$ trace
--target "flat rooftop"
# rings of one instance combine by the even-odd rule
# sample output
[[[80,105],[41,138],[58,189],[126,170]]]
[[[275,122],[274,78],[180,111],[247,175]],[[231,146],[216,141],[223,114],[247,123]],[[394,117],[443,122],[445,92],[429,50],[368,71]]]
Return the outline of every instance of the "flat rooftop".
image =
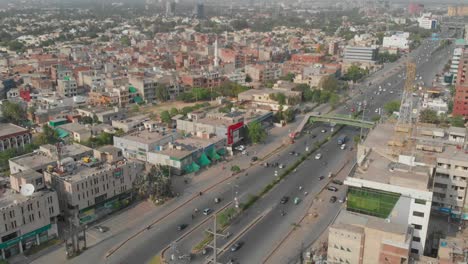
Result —
[[[373,151],[372,150],[363,163],[364,165],[357,168],[352,178],[356,178],[366,180],[404,187],[427,191],[430,177],[429,168],[424,166],[410,166],[399,163],[393,162]]]
[[[387,221],[385,219],[372,216],[354,213],[343,209],[340,212],[332,225],[351,225],[370,228],[377,230],[380,230],[385,232],[397,234],[402,235],[406,235],[408,232],[408,225],[399,224]]]
[[[205,148],[219,141],[221,138],[213,137],[209,139],[205,139],[194,137],[186,137],[182,138],[179,138],[172,143],[176,146],[181,146],[181,149],[169,149],[167,144],[162,151],[153,151],[153,152],[162,154],[177,158],[183,158],[191,154],[194,150]]]
[[[0,210],[6,209],[11,206],[18,206],[19,203],[22,203],[26,201],[35,199],[37,197],[48,194],[49,193],[54,191],[50,190],[46,190],[48,189],[38,191],[33,193],[31,196],[24,196],[11,189],[0,189]]]
[[[139,131],[128,134],[121,137],[127,140],[133,141],[145,144],[151,144],[160,140],[167,137],[176,136],[176,133],[167,133],[151,132],[147,130],[143,130],[145,131]]]
[[[0,126],[0,138],[3,137],[8,136],[12,134],[19,133],[23,133],[28,132],[28,130],[22,127],[9,123],[1,123]]]
[[[450,145],[445,145],[444,150],[442,153],[438,153],[436,154],[437,158],[440,158],[452,160],[457,160],[461,161],[468,162],[468,150],[461,148],[456,147],[458,146]]]

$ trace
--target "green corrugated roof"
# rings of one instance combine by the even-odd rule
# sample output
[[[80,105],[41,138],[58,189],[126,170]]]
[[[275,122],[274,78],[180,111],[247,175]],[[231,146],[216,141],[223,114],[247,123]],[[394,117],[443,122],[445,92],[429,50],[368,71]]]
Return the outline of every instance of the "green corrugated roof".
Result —
[[[57,131],[60,138],[64,138],[69,136],[69,133],[66,131],[60,128],[57,128],[56,131]]]
[[[207,153],[208,153],[208,157],[213,161],[215,160],[219,160],[221,158],[217,152],[216,152],[215,148],[211,148]]]
[[[129,88],[129,92],[132,93],[137,93],[137,89],[133,86],[130,86]]]
[[[208,158],[204,152],[203,152],[200,157],[199,161],[200,165],[204,167],[205,166],[207,166],[211,164],[211,162]]]
[[[64,80],[69,81],[70,81],[70,77],[69,76],[65,76],[64,79]]]
[[[223,148],[218,150],[217,149],[217,153],[220,155],[224,156],[226,154],[226,150]]]
[[[143,101],[143,100],[140,96],[136,96],[135,98],[134,96],[134,102],[137,103],[142,103]]]

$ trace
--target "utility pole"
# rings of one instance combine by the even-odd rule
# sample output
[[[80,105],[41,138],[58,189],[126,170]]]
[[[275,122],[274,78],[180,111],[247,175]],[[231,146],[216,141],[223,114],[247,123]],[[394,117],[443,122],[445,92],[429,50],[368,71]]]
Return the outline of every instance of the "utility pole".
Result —
[[[212,231],[208,229],[208,230],[205,231],[213,235],[213,246],[209,246],[208,244],[208,247],[211,247],[213,250],[213,264],[221,264],[217,262],[217,256],[218,252],[217,245],[217,236],[226,237],[228,236],[226,235],[221,233],[217,233],[217,218],[215,213],[213,217],[214,221],[214,225],[213,223],[214,230]]]

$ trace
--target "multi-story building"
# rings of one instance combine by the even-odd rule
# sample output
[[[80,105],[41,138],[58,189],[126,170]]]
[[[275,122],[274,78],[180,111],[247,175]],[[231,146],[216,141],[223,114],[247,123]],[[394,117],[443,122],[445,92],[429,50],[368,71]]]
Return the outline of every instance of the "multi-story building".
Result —
[[[465,119],[468,115],[468,84],[467,78],[468,68],[468,49],[464,49],[462,54],[461,54],[459,62],[456,82],[455,89],[453,112],[454,115],[462,115]]]
[[[448,6],[448,13],[447,11],[448,16],[468,16],[468,5],[461,5],[459,6]]]
[[[196,73],[184,74],[181,76],[181,80],[182,84],[189,87],[214,88],[220,86],[224,79],[219,72],[215,70],[216,71],[212,71],[200,73]]]
[[[455,48],[453,52],[453,56],[452,56],[450,69],[449,71],[453,76],[452,83],[456,82],[456,77],[457,77],[460,60],[461,57],[463,53],[463,48]]]
[[[44,178],[42,174],[32,170],[25,170],[25,171],[14,173],[10,175],[10,181],[11,189],[1,188],[2,195],[0,198],[0,215],[4,215],[0,219],[0,235],[1,239],[0,244],[1,255],[2,259],[6,259],[12,256],[22,253],[34,246],[37,246],[53,238],[58,237],[57,218],[60,212],[59,208],[58,199],[56,192],[48,188],[45,184]],[[20,194],[21,188],[26,184],[30,184],[34,187],[33,192]],[[2,182],[2,187],[6,184]]]
[[[39,147],[37,151],[23,155],[12,158],[9,160],[10,172],[13,174],[29,170],[33,170],[41,173],[46,170],[48,166],[57,164],[58,159],[58,149],[56,145],[45,144]],[[72,144],[68,145],[59,145],[60,155],[61,159],[70,158],[77,160],[90,155],[93,153],[92,149],[80,144]]]
[[[93,118],[94,118],[95,115],[101,123],[110,124],[114,120],[120,120],[125,118],[127,113],[125,109],[123,108],[116,107],[112,108],[99,108],[95,107],[95,108],[86,109],[80,108],[81,109],[76,109],[77,111],[81,116],[85,116]]]
[[[433,17],[431,13],[424,13],[426,14],[422,14],[422,16],[418,18],[418,21],[419,27],[426,29],[435,29],[437,25],[437,20],[434,18]]]
[[[373,47],[368,47],[350,46],[346,46],[344,50],[344,60],[355,62],[372,62],[376,60],[378,49]]]
[[[32,143],[32,138],[31,134],[28,129],[9,123],[8,124],[2,123],[0,126],[0,152],[12,148],[16,149],[24,147],[27,144]]]
[[[329,43],[328,48],[328,53],[331,55],[335,55],[339,52],[338,51],[339,46],[337,41],[333,41]]]
[[[242,85],[246,85],[246,73],[240,70],[237,70],[229,74],[226,74],[227,79],[238,84]]]
[[[53,187],[57,192],[59,199],[61,214],[74,218],[77,224],[86,224],[94,221],[106,215],[127,205],[132,199],[133,184],[138,177],[144,171],[144,163],[137,161],[129,161],[123,158],[123,154],[121,149],[110,146],[105,146],[94,150],[93,155],[86,157],[82,160],[77,160],[69,159],[65,160],[58,166],[48,170],[44,173],[45,181]]]
[[[207,134],[199,133],[199,136],[195,135],[191,137],[186,137],[177,139],[148,153],[148,162],[152,164],[166,166],[170,168],[172,173],[180,175],[184,173],[189,173],[198,171],[201,168],[209,165],[221,159],[221,155],[225,155],[226,138],[218,138]]]
[[[377,217],[363,215],[345,211],[341,211],[334,223],[329,229],[327,259],[327,263],[371,264],[378,263],[390,263],[394,264],[409,263],[411,252],[411,244],[414,230],[413,227],[403,224],[394,223]]]
[[[144,122],[148,121],[151,119],[146,115],[140,115],[136,116],[132,116],[132,117],[120,120],[114,120],[112,121],[112,125],[114,128],[123,130],[126,133],[132,131],[138,130],[142,128],[144,129]]]
[[[433,198],[432,185],[432,177],[434,170],[434,160],[424,156],[403,152],[394,152],[396,147],[391,147],[395,131],[393,125],[388,123],[378,125],[367,137],[366,141],[358,146],[357,157],[357,164],[354,173],[346,178],[345,183],[348,187],[347,204],[347,210],[356,213],[378,217],[397,224],[414,227],[412,234],[410,251],[415,254],[423,254],[428,234],[428,226]],[[424,142],[418,142],[417,148],[429,150]],[[369,203],[379,204],[375,207],[369,206]],[[397,138],[403,138],[402,134]]]
[[[258,82],[264,82],[268,81],[277,80],[281,75],[281,68],[278,64],[274,63],[266,63],[264,64],[260,64],[246,65],[245,68],[245,73],[252,78],[253,81]]]
[[[57,80],[57,91],[59,95],[66,97],[72,97],[78,95],[77,86],[76,80],[72,77],[70,77],[66,76],[65,78]]]
[[[161,128],[153,130],[148,130],[138,131],[119,137],[114,135],[114,146],[121,149],[124,157],[133,159],[137,159],[143,161],[148,161],[148,152],[157,150],[168,143],[173,141],[178,138],[178,134],[167,131],[165,127],[161,127]]]
[[[405,51],[405,52],[409,51],[410,45],[409,47],[409,42],[408,37],[409,39],[409,33],[407,32],[400,32],[390,36],[384,37],[382,47],[384,48],[391,49],[399,51]]]
[[[175,15],[176,2],[172,1],[167,1],[166,4],[166,13],[165,11],[166,17],[171,17]]]

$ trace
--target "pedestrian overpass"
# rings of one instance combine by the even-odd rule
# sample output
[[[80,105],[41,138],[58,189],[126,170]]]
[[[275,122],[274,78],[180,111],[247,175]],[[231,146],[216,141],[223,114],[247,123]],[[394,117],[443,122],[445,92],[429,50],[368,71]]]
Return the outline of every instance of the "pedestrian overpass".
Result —
[[[333,124],[338,124],[350,126],[370,129],[374,127],[375,123],[371,121],[362,120],[349,115],[329,114],[325,114],[323,115],[318,112],[313,112],[307,114],[295,130],[289,136],[292,140],[301,133],[306,124],[310,122],[321,122]]]

